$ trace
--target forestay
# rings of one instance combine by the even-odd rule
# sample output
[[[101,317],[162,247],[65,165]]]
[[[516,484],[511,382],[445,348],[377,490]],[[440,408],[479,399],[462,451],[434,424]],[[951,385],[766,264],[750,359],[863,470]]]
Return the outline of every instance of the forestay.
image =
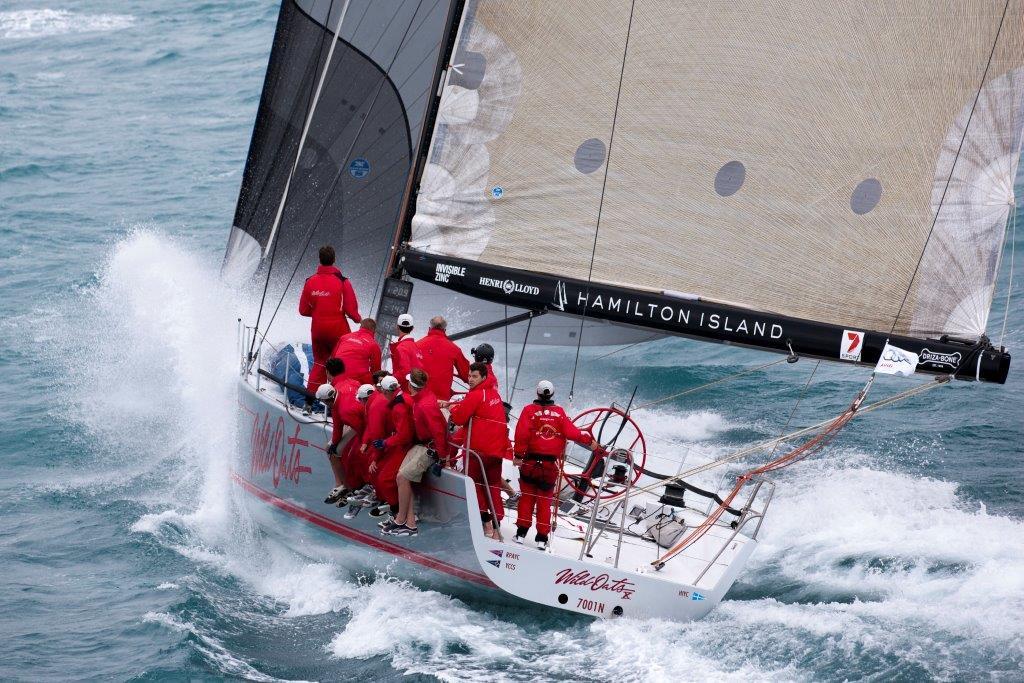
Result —
[[[839,326],[926,338],[944,334],[975,340],[985,331],[1021,147],[1024,49],[1021,0],[842,3],[794,0],[757,5],[669,0],[594,0],[584,3],[513,0],[468,0],[421,187],[409,245],[420,252],[642,292],[679,293],[750,310]]]

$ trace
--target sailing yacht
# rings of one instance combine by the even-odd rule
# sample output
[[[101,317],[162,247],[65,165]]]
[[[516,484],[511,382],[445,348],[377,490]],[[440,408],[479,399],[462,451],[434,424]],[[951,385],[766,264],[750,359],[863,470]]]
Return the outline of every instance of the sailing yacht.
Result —
[[[223,269],[225,277],[254,284],[263,301],[257,319],[239,325],[239,450],[232,478],[254,501],[252,512],[266,530],[346,567],[387,571],[441,588],[602,617],[700,618],[722,600],[754,550],[774,492],[773,472],[821,451],[855,416],[960,380],[1002,384],[1009,373],[1010,353],[985,336],[1003,244],[1013,208],[1024,112],[1024,28],[1022,2],[979,0],[943,4],[782,2],[753,8],[726,2],[680,3],[674,0],[593,0],[584,5],[523,0],[283,0]],[[418,493],[422,532],[415,538],[382,537],[372,516],[321,503],[333,482],[324,451],[331,428],[327,418],[301,415],[286,399],[287,380],[267,371],[276,343],[273,325],[324,243],[330,243],[384,335],[406,311],[470,322],[454,339],[510,328],[524,344],[598,344],[677,336],[864,368],[865,386],[837,417],[669,477],[647,468],[647,446],[628,402],[577,415],[609,452],[601,459],[570,451],[553,504],[557,527],[546,549],[512,545],[514,514],[506,515],[497,540],[485,536],[479,522],[477,490],[463,470],[477,454],[466,450],[459,466],[427,475]],[[719,494],[686,481],[705,469],[754,457],[766,459]],[[868,397],[876,373],[924,376],[927,380],[873,403]],[[485,500],[497,518],[502,501]]]

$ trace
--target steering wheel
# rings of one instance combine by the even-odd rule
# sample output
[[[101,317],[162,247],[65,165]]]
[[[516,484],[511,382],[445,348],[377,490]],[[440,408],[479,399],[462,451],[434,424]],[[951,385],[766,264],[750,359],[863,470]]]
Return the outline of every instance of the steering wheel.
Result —
[[[602,477],[594,474],[594,470],[604,459],[590,456],[587,464],[576,472],[567,471],[567,466],[573,466],[566,458],[563,464],[562,475],[567,485],[578,494],[586,498],[602,500],[617,496],[623,492],[627,486],[635,486],[643,472],[647,456],[645,439],[639,426],[631,416],[616,407],[602,407],[586,410],[575,417],[572,422],[582,430],[588,432],[605,448],[609,450],[611,472],[606,476],[604,490],[597,490]],[[633,471],[630,482],[630,463]]]

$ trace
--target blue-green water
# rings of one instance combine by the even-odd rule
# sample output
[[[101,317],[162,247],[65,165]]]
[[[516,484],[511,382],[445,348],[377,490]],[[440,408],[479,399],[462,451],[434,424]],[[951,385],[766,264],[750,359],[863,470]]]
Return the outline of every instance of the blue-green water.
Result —
[[[225,474],[233,446],[234,319],[252,313],[251,302],[222,287],[217,277],[276,19],[274,2],[156,2],[100,0],[37,4],[16,0],[0,7],[0,375],[5,390],[0,395],[0,679],[171,678],[388,679],[411,673],[448,679],[1000,679],[1024,679],[1024,371],[1016,366],[1006,387],[959,384],[857,420],[829,452],[782,474],[760,547],[740,582],[710,618],[692,625],[628,621],[597,623],[468,603],[394,581],[357,582],[341,567],[312,563],[260,535],[236,504]],[[781,365],[638,415],[659,457],[698,461],[778,432],[813,365]],[[636,383],[646,401],[770,359],[752,352],[671,340],[596,359],[608,350],[585,350],[579,383],[585,404],[626,398]],[[794,426],[818,421],[842,409],[866,377],[860,370],[821,365],[794,419]],[[529,349],[521,387],[544,374],[565,386],[573,350]],[[1006,345],[1015,350],[1024,343],[1024,275],[1019,271]],[[882,378],[873,393],[880,398],[908,385],[907,380]],[[992,320],[996,338],[1007,289],[1004,271]],[[293,320],[281,330],[300,335],[304,324]]]

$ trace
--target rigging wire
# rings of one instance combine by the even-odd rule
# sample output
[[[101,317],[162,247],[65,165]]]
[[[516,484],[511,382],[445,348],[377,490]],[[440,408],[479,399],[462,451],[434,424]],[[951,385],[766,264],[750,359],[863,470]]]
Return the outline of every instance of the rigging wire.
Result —
[[[643,492],[652,493],[666,484],[673,483],[705,472],[775,446],[781,442],[815,433],[834,422],[835,417],[786,434],[763,441],[741,450],[697,466],[650,485],[634,488],[631,494]],[[858,414],[863,415],[888,406],[946,384],[952,379],[952,375],[942,375],[929,382],[905,390],[886,398],[858,409]]]
[[[340,39],[340,29],[348,10],[351,0],[345,0],[333,32],[334,40],[332,40],[313,97],[312,104],[308,111],[298,143],[295,159],[291,170],[288,175],[268,239],[268,243],[264,250],[264,258],[272,244],[276,245],[275,239],[287,200],[291,184],[297,169],[313,117],[315,113],[327,74],[329,70],[335,49]]]
[[[512,383],[507,401],[510,405],[512,403],[517,386],[525,351],[527,345],[532,324],[533,316],[527,319],[527,327],[520,353],[519,359],[516,368],[515,379]]]
[[[936,225],[950,185],[952,180],[956,165],[965,142],[973,116],[976,110],[998,42],[1008,9],[1009,0],[1005,1],[1004,7],[988,59],[965,125],[964,130],[955,155],[931,224],[925,241],[890,331],[890,335],[894,333],[904,307],[907,301]]]
[[[337,175],[326,193],[317,213],[309,227],[303,247],[299,250],[295,265],[289,277],[285,283],[273,314],[267,324],[268,329],[276,318],[284,299],[302,261],[302,257],[308,248],[313,236],[326,209],[332,194],[344,172],[344,168],[339,168]],[[414,11],[390,62],[378,84],[367,110],[371,112],[409,35],[410,30],[423,4],[421,0]],[[369,118],[364,116],[343,158],[347,159],[351,154]],[[268,268],[268,284],[271,272]]]
[[[1015,203],[1011,203],[1011,243],[1009,269],[1006,300],[1004,315],[1000,334],[999,345],[1002,349],[1005,336],[1012,294],[1015,246],[1016,208]]]
[[[620,101],[628,52],[628,48],[635,8],[636,0],[632,0],[626,35],[618,85],[607,152],[600,199],[598,208],[591,256],[588,273],[585,304],[580,319],[579,329],[577,333],[577,344],[570,388],[568,396],[570,407],[573,403],[574,389],[582,342],[583,329],[589,297],[600,227],[600,223],[606,190],[618,112]]]
[[[819,366],[821,361],[817,360],[802,389],[798,397],[782,430],[781,430],[784,435],[789,428],[792,420],[795,415],[800,404]],[[773,457],[780,444],[777,443],[768,457]],[[875,375],[872,372],[872,377]]]
[[[308,101],[304,127],[296,148],[295,160],[286,182],[267,244],[262,255],[266,258],[266,250],[270,247],[270,257],[267,269],[267,277],[265,281],[256,320],[253,327],[254,331],[258,330],[265,304],[272,272],[277,250],[278,241],[274,239],[288,194],[291,181],[298,166],[308,129],[318,103],[321,90],[325,77],[330,65],[334,49],[339,39],[340,28],[348,9],[350,0],[345,0],[333,33],[334,38],[331,42],[320,76],[317,87],[310,102]],[[247,362],[252,363],[256,340],[255,333],[247,355]],[[318,55],[322,49],[324,36],[321,35],[320,43],[317,50]],[[331,0],[328,10],[328,18],[334,6],[334,0]],[[271,177],[268,172],[267,178]]]

